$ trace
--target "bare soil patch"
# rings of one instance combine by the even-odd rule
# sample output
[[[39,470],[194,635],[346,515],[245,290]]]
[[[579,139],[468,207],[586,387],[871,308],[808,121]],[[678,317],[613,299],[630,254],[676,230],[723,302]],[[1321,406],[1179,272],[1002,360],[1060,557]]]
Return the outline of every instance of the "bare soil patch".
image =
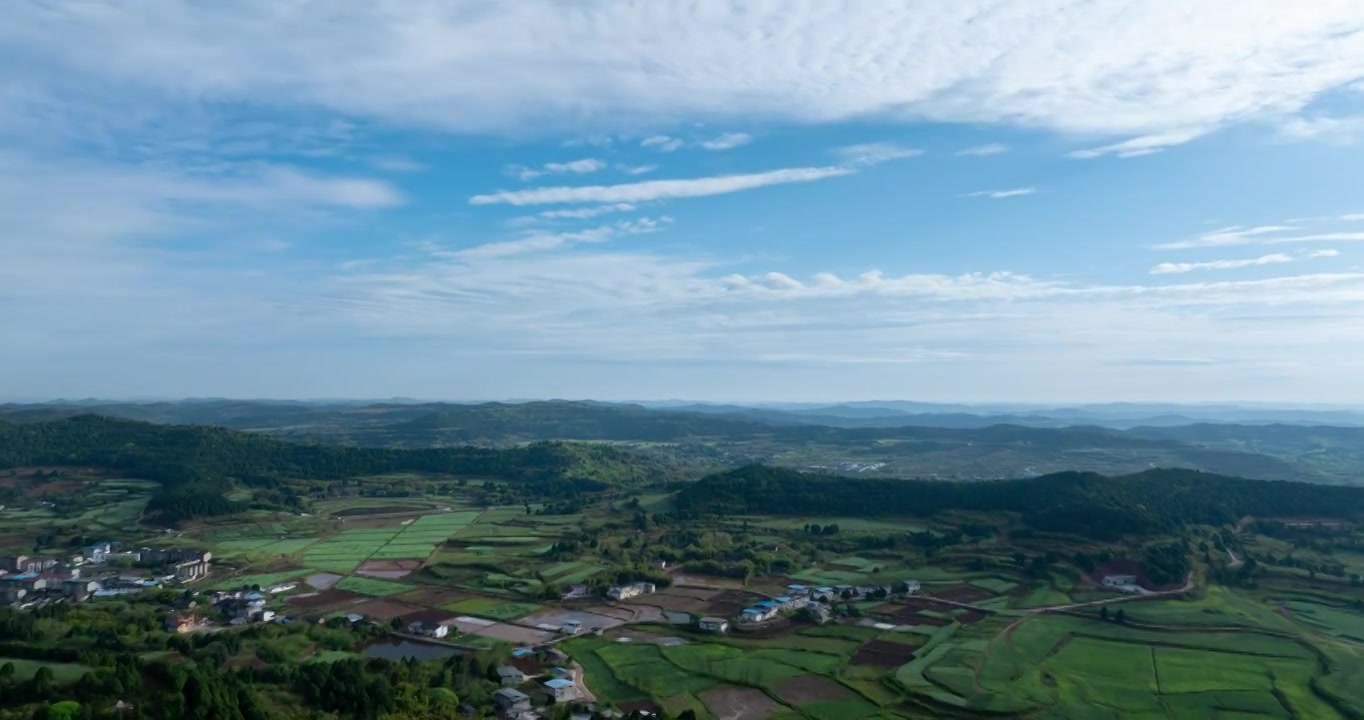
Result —
[[[686,587],[672,586],[659,592],[659,595],[679,596],[688,597],[704,600],[708,600],[714,597],[722,591],[712,588]]]
[[[709,607],[709,603],[703,599],[693,597],[659,594],[655,594],[642,597],[631,602],[635,604],[645,604],[676,612],[697,613],[702,613]]]
[[[812,674],[789,678],[779,683],[775,689],[776,695],[789,704],[798,705],[806,703],[843,700],[855,697],[850,690],[822,676]]]
[[[637,712],[648,713],[655,716],[659,711],[658,706],[651,701],[642,700],[622,703],[618,704],[618,709],[627,715]]]
[[[352,611],[375,619],[386,620],[410,614],[421,610],[421,608],[398,602],[387,600],[374,600],[354,607]]]
[[[941,627],[952,623],[950,619],[921,614],[924,610],[940,613],[945,613],[955,608],[948,605],[920,597],[910,597],[903,604],[897,603],[889,603],[873,608],[872,613],[888,616],[901,624],[912,625],[927,625],[937,627]]]
[[[763,692],[753,688],[726,686],[704,691],[697,696],[717,720],[763,720],[783,708]]]
[[[440,609],[419,609],[401,616],[405,623],[411,623],[420,622],[428,625],[432,625],[452,623],[457,616],[455,613]]]
[[[738,615],[740,611],[763,599],[763,596],[753,593],[735,590],[727,590],[712,597],[704,614],[713,616],[726,617],[732,617]]]
[[[913,659],[916,648],[910,645],[882,640],[872,640],[860,646],[849,662],[853,665],[861,665],[888,668],[901,666]]]
[[[624,618],[614,617],[601,612],[591,612],[563,609],[547,609],[517,620],[518,624],[531,626],[548,625],[557,628],[572,620],[579,622],[584,633],[588,632],[593,628],[599,627],[605,629],[619,626],[625,622]],[[607,607],[593,610],[607,610]]]
[[[973,586],[962,585],[939,589],[935,589],[931,591],[932,596],[960,603],[972,603],[996,597],[993,593]]]
[[[417,605],[438,607],[451,604],[474,596],[468,592],[446,588],[426,586],[394,596],[395,599]]]
[[[342,575],[331,573],[320,573],[308,576],[305,580],[306,584],[318,590],[326,590],[330,588],[342,579]]]
[[[954,616],[957,622],[964,624],[971,624],[984,619],[987,615],[983,612],[975,610],[970,610]]]
[[[310,594],[295,595],[286,599],[286,603],[293,607],[310,610],[320,610],[357,604],[363,601],[373,599],[370,597],[342,590],[328,590]]]
[[[532,645],[547,642],[555,637],[556,633],[538,630],[502,623],[495,623],[490,625],[475,628],[468,631],[470,633],[523,645]],[[455,621],[458,626],[459,621]]]

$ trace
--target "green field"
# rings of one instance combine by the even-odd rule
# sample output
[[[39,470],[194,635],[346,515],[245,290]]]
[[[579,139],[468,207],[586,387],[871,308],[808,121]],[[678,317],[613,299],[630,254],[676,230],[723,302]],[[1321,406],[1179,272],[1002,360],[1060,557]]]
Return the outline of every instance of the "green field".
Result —
[[[14,679],[20,682],[29,681],[42,668],[46,667],[52,671],[54,681],[61,684],[68,684],[79,680],[89,669],[82,665],[70,663],[59,663],[4,657],[0,657],[0,667],[12,663],[15,672]]]
[[[357,576],[351,576],[342,579],[334,587],[338,589],[378,597],[383,597],[410,590],[414,586],[387,580]]]
[[[271,573],[236,576],[215,581],[211,586],[213,589],[224,590],[233,590],[243,587],[259,586],[265,588],[307,576],[313,572],[313,570],[301,569]]]

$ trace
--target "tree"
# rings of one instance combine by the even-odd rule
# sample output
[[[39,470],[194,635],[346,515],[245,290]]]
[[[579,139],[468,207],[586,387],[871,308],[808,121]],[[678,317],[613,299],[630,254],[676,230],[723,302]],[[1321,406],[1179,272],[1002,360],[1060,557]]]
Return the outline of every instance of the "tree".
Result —
[[[1114,616],[1115,621],[1119,624],[1124,624],[1126,621],[1126,615],[1123,609],[1119,608],[1116,612]]]
[[[0,665],[0,685],[7,685],[12,682],[17,670],[13,662],[6,662],[2,665]]]
[[[45,717],[49,720],[78,720],[81,718],[82,708],[80,703],[73,701],[62,701],[47,706]]]
[[[1105,621],[1109,620],[1109,614],[1108,607],[1105,605],[1101,607],[1099,615],[1101,620]]]

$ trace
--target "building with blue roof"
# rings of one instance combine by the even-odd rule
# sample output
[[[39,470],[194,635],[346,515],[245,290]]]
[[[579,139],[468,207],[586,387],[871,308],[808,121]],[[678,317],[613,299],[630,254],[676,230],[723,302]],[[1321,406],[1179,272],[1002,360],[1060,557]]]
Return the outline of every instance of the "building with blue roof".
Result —
[[[562,678],[555,678],[544,682],[544,686],[549,689],[555,701],[559,702],[571,700],[578,697],[578,690],[575,684],[569,680]]]

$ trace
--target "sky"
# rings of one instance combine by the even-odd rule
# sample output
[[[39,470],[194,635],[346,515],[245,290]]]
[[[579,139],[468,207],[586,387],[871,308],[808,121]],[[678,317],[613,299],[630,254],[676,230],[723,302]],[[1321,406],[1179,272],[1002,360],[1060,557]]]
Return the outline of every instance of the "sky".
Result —
[[[121,0],[11,0],[0,25],[0,399],[168,397],[497,399],[550,398],[820,401],[883,399],[972,402],[1225,401],[1364,403],[1364,3],[1354,0],[1200,0],[709,0],[700,3],[575,0],[240,0],[128,3]]]

